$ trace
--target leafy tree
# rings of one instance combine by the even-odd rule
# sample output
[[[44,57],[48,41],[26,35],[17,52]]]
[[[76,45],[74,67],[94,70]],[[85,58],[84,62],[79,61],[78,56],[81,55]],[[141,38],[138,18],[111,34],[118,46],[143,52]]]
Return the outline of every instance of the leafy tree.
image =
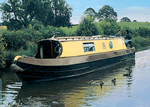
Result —
[[[50,0],[52,1],[47,0],[47,2],[42,2],[44,3],[44,7],[45,13],[41,15],[42,14],[37,14],[36,17],[37,20],[39,20],[45,24],[43,25],[49,25],[57,27],[63,26],[67,26],[69,27],[71,26],[70,19],[71,15],[72,17],[72,8],[70,7],[69,6],[66,2],[65,0]]]
[[[26,28],[29,24],[29,23],[35,19],[39,20],[40,21],[45,25],[49,25],[58,27],[61,26],[71,26],[70,19],[70,18],[72,15],[71,10],[72,12],[72,8],[64,1],[66,0],[9,0],[6,2],[1,4],[0,9],[2,12],[2,18],[4,22],[4,23],[8,28],[9,29],[15,29],[17,30],[21,28],[21,27],[25,27]]]
[[[115,20],[117,20],[117,14],[114,10],[113,7],[112,7],[108,5],[104,5],[101,9],[99,9],[97,16],[99,19],[99,21],[102,21],[104,19],[111,18]]]
[[[99,25],[103,31],[104,35],[115,35],[118,29],[120,29],[120,27],[117,23],[116,20],[112,19],[106,19],[102,20],[100,23],[99,21]]]
[[[35,0],[9,0],[6,2],[1,4],[0,9],[2,12],[2,19],[7,27],[9,28],[7,29],[20,29],[22,26],[27,27],[30,22],[34,19],[36,14],[40,13],[44,13],[43,9],[43,5],[41,1]]]
[[[120,19],[120,22],[131,22],[131,20],[127,17],[122,17],[124,18]]]
[[[133,22],[137,22],[137,20],[133,20]]]
[[[97,17],[97,14],[93,8],[89,7],[90,8],[87,8],[85,12],[84,13],[84,14],[92,16],[94,19]]]
[[[87,36],[98,35],[99,33],[99,32],[95,23],[94,24],[94,19],[89,15],[85,16],[87,17],[82,17],[82,19],[77,29],[76,34],[79,36]]]

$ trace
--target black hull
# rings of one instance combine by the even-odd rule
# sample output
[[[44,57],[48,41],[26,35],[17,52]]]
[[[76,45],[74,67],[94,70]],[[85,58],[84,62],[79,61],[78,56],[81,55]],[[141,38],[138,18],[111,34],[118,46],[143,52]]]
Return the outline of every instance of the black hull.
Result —
[[[26,69],[26,70],[22,72],[18,72],[16,73],[21,80],[21,81],[26,82],[30,82],[47,81],[60,79],[67,78],[77,76],[83,75],[89,73],[102,69],[104,67],[108,67],[114,64],[120,63],[120,62],[131,59],[131,58],[135,58],[135,53],[136,52],[121,56],[120,56],[104,59],[83,63],[71,65],[61,66],[48,66],[50,67],[44,66],[35,66],[27,64],[22,63],[20,62],[16,64],[22,68]]]

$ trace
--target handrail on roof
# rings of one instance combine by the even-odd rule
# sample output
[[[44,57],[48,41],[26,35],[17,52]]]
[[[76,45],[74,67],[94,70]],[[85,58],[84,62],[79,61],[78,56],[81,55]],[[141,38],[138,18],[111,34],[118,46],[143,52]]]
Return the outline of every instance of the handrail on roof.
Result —
[[[74,40],[91,40],[98,39],[102,39],[106,40],[116,38],[121,38],[119,37],[118,37],[110,35],[108,36],[97,35],[95,36],[79,36],[65,37],[59,37],[53,38],[43,39],[40,41],[45,40],[57,40],[61,41]]]

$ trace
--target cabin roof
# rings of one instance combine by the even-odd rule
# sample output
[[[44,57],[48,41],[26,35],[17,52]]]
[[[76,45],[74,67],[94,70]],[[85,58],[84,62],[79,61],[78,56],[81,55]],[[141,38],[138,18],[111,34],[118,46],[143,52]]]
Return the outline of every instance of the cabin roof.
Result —
[[[111,39],[124,38],[122,37],[108,36],[102,37],[102,35],[98,35],[94,36],[77,36],[63,37],[57,37],[55,38],[51,37],[53,38],[41,39],[41,41],[45,41],[50,40],[63,42],[68,41],[74,41],[85,40],[83,41],[88,40],[107,40]]]

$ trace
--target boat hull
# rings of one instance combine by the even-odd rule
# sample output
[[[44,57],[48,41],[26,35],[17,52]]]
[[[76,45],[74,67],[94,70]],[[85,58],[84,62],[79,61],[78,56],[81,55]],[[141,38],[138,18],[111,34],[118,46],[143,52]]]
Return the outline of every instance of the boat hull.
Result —
[[[33,82],[46,81],[62,79],[72,77],[78,76],[86,74],[102,69],[102,68],[111,66],[111,65],[119,63],[123,61],[128,60],[132,58],[135,58],[135,51],[133,51],[135,49],[132,49],[132,52],[130,50],[125,53],[122,55],[118,55],[115,52],[116,56],[110,57],[112,56],[106,55],[109,57],[105,58],[99,58],[99,59],[95,57],[95,60],[88,61],[80,63],[59,65],[43,66],[45,65],[36,65],[28,63],[20,62],[18,60],[17,65],[20,67],[26,69],[22,72],[16,72],[16,73],[21,80],[21,81],[26,82]],[[86,58],[89,59],[89,58],[90,57]]]

